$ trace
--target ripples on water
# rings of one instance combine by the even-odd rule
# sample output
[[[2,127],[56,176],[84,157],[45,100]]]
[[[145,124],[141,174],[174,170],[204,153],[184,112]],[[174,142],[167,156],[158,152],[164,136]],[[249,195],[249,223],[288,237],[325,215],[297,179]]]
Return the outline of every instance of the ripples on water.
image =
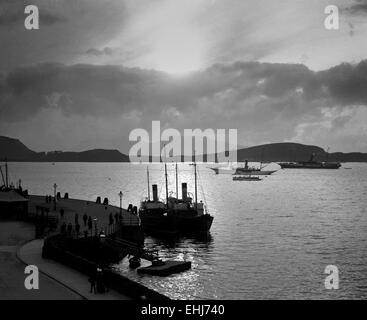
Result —
[[[176,299],[288,299],[322,299],[367,298],[367,164],[345,164],[353,170],[281,170],[259,182],[233,181],[229,175],[216,175],[204,165],[200,166],[201,183],[210,212],[215,217],[209,239],[182,239],[175,244],[148,237],[145,245],[159,250],[163,258],[185,259],[192,261],[192,270],[165,278],[138,275],[129,269],[126,259],[118,266],[120,272]],[[62,163],[11,163],[10,167],[14,182],[20,177],[32,194],[54,193],[52,186],[56,182],[61,192],[69,192],[70,197],[94,200],[97,196],[108,197],[115,206],[119,204],[118,192],[122,189],[124,207],[133,202],[136,206],[146,195],[146,166],[126,164]],[[330,264],[338,266],[340,274],[340,289],[331,291],[324,288],[324,268]],[[193,181],[192,166],[180,165],[180,182],[189,182],[189,191],[193,192]],[[150,165],[151,182],[163,186],[164,178],[161,164]],[[174,166],[170,164],[170,189],[175,191]],[[164,198],[164,189],[160,188],[160,196]],[[274,164],[268,168],[278,167]]]

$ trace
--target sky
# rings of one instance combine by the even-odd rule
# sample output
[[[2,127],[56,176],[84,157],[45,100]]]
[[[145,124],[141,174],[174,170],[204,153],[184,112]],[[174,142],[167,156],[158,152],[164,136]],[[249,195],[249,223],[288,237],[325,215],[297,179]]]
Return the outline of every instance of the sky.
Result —
[[[136,128],[150,129],[152,120],[161,120],[161,128],[192,129],[205,129],[238,128],[238,144],[244,146],[287,141],[317,145],[332,151],[367,151],[367,0],[335,0],[331,3],[339,8],[340,25],[338,30],[327,30],[324,25],[325,7],[331,4],[329,0],[184,0],[0,0],[0,135],[18,138],[34,151],[69,150],[79,151],[95,148],[112,148],[127,153],[131,144],[128,140],[129,132]],[[24,7],[28,4],[38,5],[40,12],[40,30],[26,30],[24,26]]]

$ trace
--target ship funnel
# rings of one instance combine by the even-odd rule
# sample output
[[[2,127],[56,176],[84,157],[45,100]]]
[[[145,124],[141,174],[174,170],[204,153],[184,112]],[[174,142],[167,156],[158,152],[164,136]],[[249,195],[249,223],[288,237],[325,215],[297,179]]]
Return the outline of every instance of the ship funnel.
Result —
[[[156,184],[154,184],[152,185],[153,195],[153,201],[156,201],[154,202],[158,201],[158,189]]]
[[[187,200],[187,183],[182,183],[182,200],[185,201]]]
[[[248,160],[245,160],[245,169],[248,169]]]

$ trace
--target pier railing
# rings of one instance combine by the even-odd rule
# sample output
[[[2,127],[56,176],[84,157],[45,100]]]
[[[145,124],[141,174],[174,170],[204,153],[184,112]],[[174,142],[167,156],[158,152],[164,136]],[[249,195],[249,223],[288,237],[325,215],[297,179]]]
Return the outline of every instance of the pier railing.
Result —
[[[110,237],[106,237],[106,242],[110,245],[115,246],[125,251],[127,254],[142,258],[149,261],[153,261],[157,259],[158,257],[158,250],[150,250],[137,245],[134,243],[126,240],[120,239],[111,239]]]
[[[138,245],[137,243],[124,239],[120,237],[116,236],[121,230],[121,224],[115,224],[105,227],[107,228],[93,229],[86,229],[82,232],[78,232],[74,229],[64,230],[60,233],[63,234],[69,238],[74,239],[79,239],[83,237],[99,237],[102,230],[105,235],[105,242],[110,246],[122,251],[126,254],[135,256],[149,261],[153,261],[158,259],[158,250],[152,250],[144,248],[143,245]]]

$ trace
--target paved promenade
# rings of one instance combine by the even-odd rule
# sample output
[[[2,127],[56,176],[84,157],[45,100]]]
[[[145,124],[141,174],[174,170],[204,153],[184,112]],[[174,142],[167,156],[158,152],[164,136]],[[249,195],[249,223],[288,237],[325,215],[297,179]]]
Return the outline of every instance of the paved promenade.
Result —
[[[17,250],[22,243],[34,237],[34,226],[23,222],[4,221],[0,221],[0,300],[73,300],[84,299],[81,295],[71,290],[50,278],[45,275],[41,274],[39,278],[40,284],[39,290],[27,290],[24,285],[26,276],[24,272],[25,264],[18,259],[16,255]]]
[[[98,228],[107,228],[109,224],[109,216],[111,212],[114,217],[115,213],[120,213],[120,208],[110,205],[96,204],[95,202],[86,200],[74,199],[65,199],[61,198],[56,205],[56,212],[54,209],[54,203],[45,203],[45,196],[30,195],[29,208],[29,212],[32,214],[36,213],[36,207],[39,206],[49,209],[51,214],[53,214],[60,218],[60,209],[64,209],[64,218],[59,221],[74,224],[75,214],[78,214],[79,224],[84,227],[82,218],[85,213],[93,219],[97,217],[98,223]],[[135,215],[123,208],[122,207],[121,212],[124,225],[139,225],[139,218]]]
[[[90,293],[90,285],[88,281],[88,276],[68,267],[48,259],[43,259],[41,256],[43,240],[34,240],[19,248],[17,254],[19,259],[28,264],[36,265],[39,269],[41,271],[53,279],[61,283],[84,298],[90,300],[131,300],[130,298],[115,291],[111,290],[103,294],[94,294]]]

